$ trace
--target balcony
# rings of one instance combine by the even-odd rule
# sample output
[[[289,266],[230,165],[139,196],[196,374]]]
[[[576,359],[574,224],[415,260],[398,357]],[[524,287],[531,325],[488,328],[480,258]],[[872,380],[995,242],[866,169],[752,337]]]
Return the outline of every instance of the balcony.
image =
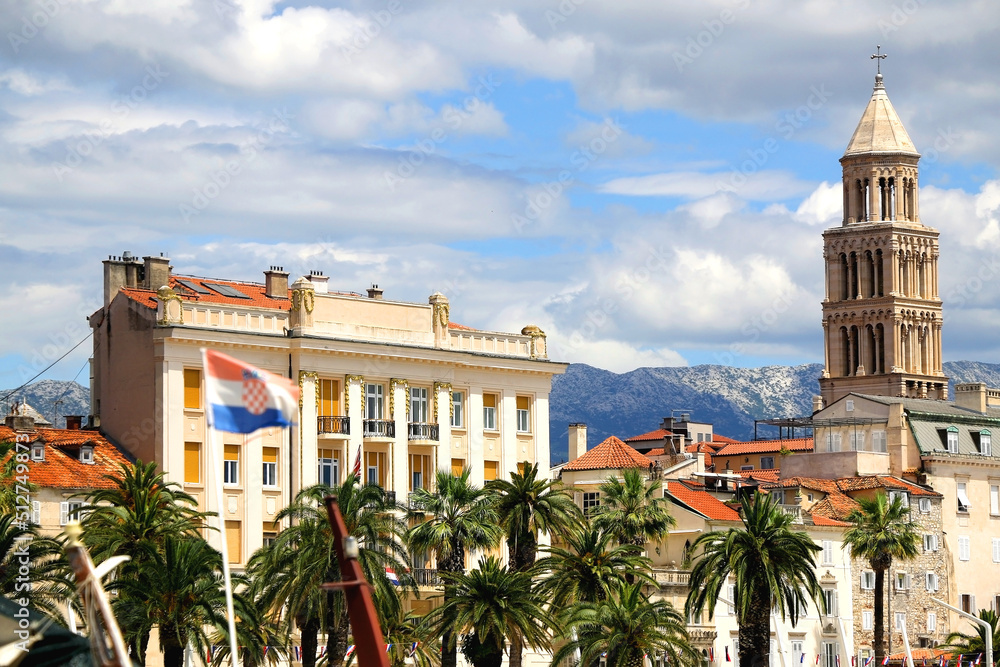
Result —
[[[411,570],[411,573],[417,586],[441,586],[443,583],[436,568],[416,568]]]
[[[350,418],[346,416],[321,416],[317,418],[317,430],[318,434],[327,434],[350,435]]]
[[[395,438],[395,423],[393,420],[373,419],[363,419],[363,437],[388,438]]]
[[[792,517],[793,523],[801,523],[802,521],[800,504],[789,505],[783,504],[779,506],[784,513]]]
[[[421,509],[415,501],[416,495],[415,493],[409,493],[407,500],[407,508],[412,511],[415,510]]]
[[[658,585],[662,588],[673,586],[687,587],[690,579],[690,570],[662,570],[654,569],[653,575]]]
[[[439,441],[439,425],[430,423],[410,422],[408,425],[408,440],[426,440]]]

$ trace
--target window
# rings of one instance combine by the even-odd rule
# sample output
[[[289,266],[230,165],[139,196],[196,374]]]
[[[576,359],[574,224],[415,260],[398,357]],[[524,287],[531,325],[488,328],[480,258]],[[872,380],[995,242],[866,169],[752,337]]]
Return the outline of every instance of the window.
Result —
[[[229,563],[239,563],[242,559],[242,539],[241,522],[227,520],[225,523],[225,529]]]
[[[410,414],[409,421],[416,423],[428,423],[428,392],[427,388],[421,387],[410,387]]]
[[[872,431],[872,451],[876,452],[887,453],[887,441],[886,432],[883,430],[878,430],[876,431]]]
[[[949,453],[957,453],[958,451],[959,434],[957,428],[952,426],[943,431],[938,432],[942,438],[943,443]]]
[[[994,563],[1000,563],[1000,538],[992,538],[992,559]]]
[[[908,493],[901,491],[889,491],[889,499],[890,503],[894,502],[898,497],[903,507],[909,507],[908,498]]]
[[[841,448],[841,433],[828,433],[826,437],[827,452],[839,452]]]
[[[865,433],[862,431],[852,431],[850,434],[850,443],[852,451],[864,451],[865,441]]]
[[[803,641],[799,640],[792,640],[791,643],[792,654],[794,659],[793,662],[795,664],[799,664],[803,662]]]
[[[927,591],[938,591],[938,581],[937,574],[933,572],[925,572],[925,587]]]
[[[835,617],[839,615],[837,592],[833,589],[824,589],[823,594],[826,604],[826,615],[828,616]]]
[[[875,575],[874,571],[868,570],[863,570],[861,573],[861,581],[860,586],[862,590],[873,590],[875,586]]]
[[[727,612],[731,615],[735,614],[736,584],[728,584],[726,588],[727,608]]]
[[[31,521],[33,525],[40,526],[41,524],[41,505],[40,501],[31,501]]]
[[[1000,595],[994,595],[992,603],[992,610],[1000,614]]]
[[[958,541],[959,559],[962,561],[969,561],[971,552],[970,540],[970,536],[959,536]]]
[[[187,409],[199,409],[202,407],[201,400],[201,371],[197,369],[184,369],[183,373],[184,391],[184,407]]]
[[[910,577],[908,573],[900,571],[895,573],[894,582],[896,591],[910,590]]]
[[[278,485],[277,476],[277,463],[278,449],[273,447],[263,447],[263,460],[262,483],[264,487],[274,487]]]
[[[81,447],[79,458],[80,462],[86,464],[94,464],[93,450],[93,446],[86,445]]]
[[[483,394],[484,426],[484,430],[497,430],[496,410],[497,404],[497,396],[493,394]]]
[[[960,594],[960,607],[962,611],[972,614],[976,614],[978,610],[976,609],[975,600],[975,596],[970,594]]]
[[[760,468],[763,470],[769,470],[774,468],[774,456],[762,456],[760,459]]]
[[[44,451],[45,452],[43,443],[33,443],[31,449],[31,460],[36,461],[45,461]]]
[[[849,412],[853,412],[855,408],[854,407],[854,401],[851,399],[849,399],[845,401],[845,411]]]
[[[321,379],[318,386],[319,394],[319,411],[318,416],[325,417],[330,417],[341,416],[340,403],[340,385],[338,380],[328,379]]]
[[[365,480],[368,485],[376,485],[384,487],[384,482],[383,475],[386,469],[385,462],[386,454],[379,452],[364,452],[365,462]]]
[[[318,450],[318,460],[317,479],[318,483],[331,487],[340,483],[339,459],[338,452],[332,449],[321,449]]]
[[[425,483],[431,478],[431,456],[425,455],[409,454],[409,460],[411,477],[410,482],[410,492],[425,488]]]
[[[1000,486],[994,485],[990,485],[990,513],[993,515],[1000,515]]]
[[[862,611],[862,630],[873,630],[873,612],[869,611]]]
[[[277,533],[270,530],[265,530],[262,534],[262,542],[264,547],[269,547],[274,544],[274,543],[277,538]],[[265,522],[266,527],[270,527],[270,522]]]
[[[384,419],[384,387],[380,384],[369,383],[365,385],[365,403],[364,418],[369,419],[380,420]]]
[[[928,612],[927,617],[926,629],[927,633],[932,633],[936,632],[936,612]]]
[[[963,482],[959,482],[957,485],[957,490],[958,512],[968,512],[971,505],[967,493],[967,483]]]
[[[897,631],[902,631],[906,623],[906,612],[895,612],[894,615],[894,629]]]
[[[985,456],[991,456],[991,434],[989,430],[984,429],[976,433],[972,433],[979,454]]]
[[[822,646],[823,656],[823,667],[839,667],[838,660],[839,646],[837,642],[823,642]]]
[[[201,484],[201,444],[194,442],[185,442],[184,447],[184,482],[188,484]]]
[[[223,482],[227,485],[235,485],[239,484],[239,445],[224,445],[224,469]]]
[[[452,458],[451,461],[451,471],[454,476],[460,476],[463,472],[465,467],[465,463],[464,459]]]
[[[516,399],[517,431],[521,433],[527,433],[531,431],[530,424],[530,397],[518,396]]]
[[[79,510],[83,505],[84,503],[77,501],[60,502],[60,526],[64,526],[73,521],[79,521],[81,517],[79,515]]]
[[[931,500],[928,498],[921,498],[919,501],[919,509],[921,513],[930,513],[931,509]]]
[[[701,625],[701,613],[696,613],[693,609],[689,613],[687,621],[689,625]]]
[[[484,461],[484,480],[489,481],[496,480],[498,476],[499,461],[488,461]]]
[[[924,552],[930,552],[937,551],[939,548],[938,536],[935,534],[923,534],[923,542]]]
[[[600,505],[600,496],[599,492],[583,492],[583,510],[585,514],[588,514]]]
[[[751,471],[754,469],[752,465],[742,465],[740,469],[743,471]]]
[[[822,563],[825,565],[833,565],[833,545],[832,541],[828,540],[822,540]]]
[[[464,393],[459,391],[454,391],[452,394],[452,403],[451,426],[454,428],[464,428],[464,423],[463,407],[464,405]]]

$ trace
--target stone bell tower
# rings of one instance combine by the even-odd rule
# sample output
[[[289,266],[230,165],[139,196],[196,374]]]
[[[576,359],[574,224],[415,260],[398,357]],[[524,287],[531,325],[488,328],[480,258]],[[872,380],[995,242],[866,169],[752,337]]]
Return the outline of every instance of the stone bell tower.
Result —
[[[879,67],[873,93],[841,161],[843,172],[843,225],[824,231],[826,295],[822,305],[825,348],[825,368],[819,384],[826,405],[851,392],[918,398],[947,399],[948,381],[942,370],[941,347],[942,303],[938,293],[938,231],[921,223],[919,212],[918,161],[920,157],[886,94]]]

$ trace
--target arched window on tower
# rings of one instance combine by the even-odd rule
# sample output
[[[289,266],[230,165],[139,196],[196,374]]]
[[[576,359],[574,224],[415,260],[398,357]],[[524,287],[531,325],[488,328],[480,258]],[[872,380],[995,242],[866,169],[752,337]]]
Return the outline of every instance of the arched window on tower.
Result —
[[[885,373],[885,351],[884,328],[883,324],[879,323],[875,327],[876,348],[877,352],[876,373],[883,374]]]
[[[840,295],[840,300],[845,300],[849,298],[850,268],[847,253],[840,253],[840,283],[841,281],[839,293]]]
[[[874,295],[879,297],[884,296],[883,254],[881,250],[876,250],[874,256],[875,286]]]
[[[873,325],[869,324],[865,326],[866,345],[865,346],[865,360],[864,365],[866,374],[875,374],[877,371],[877,355],[875,331]]]
[[[843,364],[842,369],[842,376],[847,377],[852,375],[850,364],[852,355],[849,332],[846,327],[841,327],[840,331],[842,355]]]
[[[927,295],[926,282],[926,253],[921,253],[917,259],[917,291],[916,296],[922,298]]]
[[[859,328],[853,325],[850,329],[850,336],[851,356],[850,375],[856,375],[857,369],[860,365],[860,356],[859,345],[860,341]]]
[[[904,252],[900,249],[898,262],[899,268],[899,285],[897,290],[901,296],[909,296],[909,283],[908,285],[909,273],[908,258]]]
[[[886,202],[888,208],[886,218],[884,219],[892,220],[896,220],[896,209],[897,199],[896,182],[894,177],[888,177],[887,182]]]
[[[875,296],[876,290],[876,286],[875,265],[872,251],[865,251],[864,256],[864,267],[865,271],[863,284],[864,288],[863,294],[867,298],[871,298]]]

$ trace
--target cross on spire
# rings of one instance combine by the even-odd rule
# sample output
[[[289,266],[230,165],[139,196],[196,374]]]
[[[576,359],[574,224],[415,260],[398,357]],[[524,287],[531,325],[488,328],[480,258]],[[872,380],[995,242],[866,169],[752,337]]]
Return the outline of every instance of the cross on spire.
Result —
[[[880,45],[877,45],[877,53],[872,55],[871,54],[871,59],[876,59],[877,63],[877,74],[881,75],[880,68],[881,61],[887,57],[887,54],[880,54]]]

